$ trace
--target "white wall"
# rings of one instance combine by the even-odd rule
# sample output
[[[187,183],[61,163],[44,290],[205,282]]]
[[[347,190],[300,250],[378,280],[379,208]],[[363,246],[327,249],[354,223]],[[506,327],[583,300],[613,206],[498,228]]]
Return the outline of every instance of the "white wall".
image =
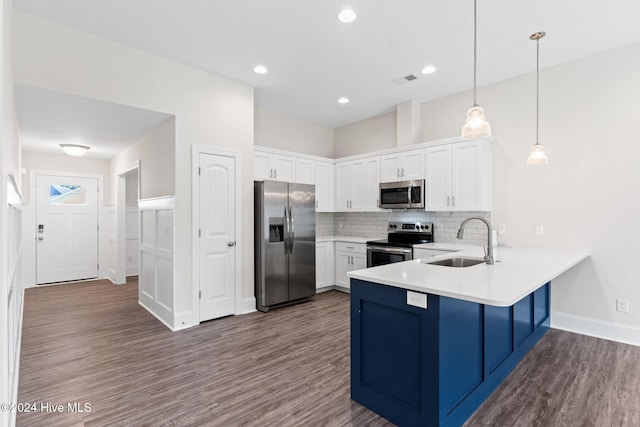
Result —
[[[139,196],[138,191],[138,182],[139,174],[137,170],[127,175],[125,179],[126,184],[125,187],[125,199],[127,207],[133,207],[137,208],[137,204]]]
[[[62,153],[58,154],[52,154],[24,151],[22,154],[22,166],[27,173],[23,176],[23,196],[28,204],[35,205],[35,193],[32,194],[32,185],[36,184],[30,182],[30,170],[59,171],[77,173],[83,173],[103,176],[104,182],[104,188],[99,189],[106,196],[111,192],[110,183],[108,178],[110,172],[108,160],[70,156]]]
[[[116,203],[117,176],[125,171],[136,161],[140,161],[139,175],[140,179],[140,198],[151,198],[171,195],[175,194],[175,141],[176,135],[175,118],[171,118],[135,143],[112,158],[110,162],[110,188],[109,199],[110,203]]]
[[[137,170],[126,175],[125,180],[125,199],[126,203],[125,226],[125,240],[126,238],[125,248],[126,276],[138,275],[139,271],[139,233],[138,218],[139,208],[138,210],[139,186],[138,184],[139,174]]]
[[[0,9],[0,91],[1,95],[0,106],[0,164],[2,168],[2,181],[0,185],[0,402],[7,403],[12,402],[17,391],[17,380],[14,376],[14,366],[10,366],[10,359],[8,343],[19,325],[10,320],[9,300],[8,295],[10,286],[9,277],[12,268],[10,260],[18,254],[10,254],[9,240],[10,230],[8,230],[11,212],[8,207],[7,179],[10,174],[14,175],[18,185],[21,186],[20,165],[20,148],[13,83],[12,38],[12,15],[13,5],[11,0],[3,0]],[[15,413],[0,410],[0,425],[10,425],[15,419]],[[14,303],[21,302],[22,289],[18,282],[18,287],[14,284],[12,296]],[[20,310],[21,306],[15,305],[14,310]]]
[[[503,241],[511,245],[564,248],[585,248],[591,251],[591,259],[554,283],[552,295],[553,311],[640,327],[640,286],[634,266],[640,254],[640,228],[634,226],[640,216],[640,147],[637,128],[638,102],[640,95],[640,43],[543,70],[540,76],[540,140],[549,156],[550,165],[543,168],[525,167],[525,161],[531,146],[535,141],[535,74],[530,74],[481,88],[478,98],[494,131],[497,141],[494,147],[494,224],[506,224],[507,234]],[[470,92],[423,104],[423,139],[429,140],[457,134],[464,121],[464,113],[472,98]],[[629,314],[615,312],[616,297],[629,300]],[[544,237],[534,236],[535,224],[544,225]]]
[[[175,116],[175,223],[175,275],[181,279],[176,282],[174,304],[175,316],[197,324],[196,301],[191,268],[191,155],[190,148],[192,144],[232,148],[241,152],[243,173],[241,222],[244,232],[240,244],[243,260],[251,260],[253,256],[253,155],[253,141],[254,117],[253,88],[204,71],[183,65],[79,31],[16,11],[14,15],[15,39],[14,53],[16,82],[91,98],[171,114]],[[243,269],[243,297],[253,297],[253,262],[245,262]]]
[[[284,114],[262,108],[255,107],[255,145],[290,151],[306,154],[332,158],[334,154],[334,129],[306,121]]]
[[[336,128],[334,131],[335,138],[334,143],[334,150],[335,158],[338,158],[392,148],[396,148],[397,134],[396,126],[397,118],[396,110],[388,113]]]

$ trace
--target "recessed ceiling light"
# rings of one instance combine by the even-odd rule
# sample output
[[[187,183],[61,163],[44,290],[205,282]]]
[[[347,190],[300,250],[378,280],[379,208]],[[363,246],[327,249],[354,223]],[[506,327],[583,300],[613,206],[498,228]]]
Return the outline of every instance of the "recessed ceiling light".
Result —
[[[342,97],[338,99],[338,103],[342,104],[346,104],[349,103],[350,100],[346,97]]]
[[[436,67],[431,65],[427,65],[420,71],[424,74],[431,74],[435,72],[436,71]]]
[[[268,70],[265,66],[261,65],[256,65],[253,70],[257,73],[260,74],[265,74],[269,71]]]
[[[356,13],[353,10],[349,9],[343,9],[337,16],[338,20],[344,23],[350,23],[354,21],[357,17]]]

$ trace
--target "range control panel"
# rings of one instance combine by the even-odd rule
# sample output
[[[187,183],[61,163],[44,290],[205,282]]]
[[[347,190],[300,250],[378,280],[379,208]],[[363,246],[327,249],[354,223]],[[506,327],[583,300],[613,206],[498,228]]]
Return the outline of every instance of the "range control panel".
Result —
[[[409,222],[411,223],[403,222],[389,222],[388,227],[388,231],[392,233],[395,232],[410,232],[431,233],[433,228],[433,223]]]

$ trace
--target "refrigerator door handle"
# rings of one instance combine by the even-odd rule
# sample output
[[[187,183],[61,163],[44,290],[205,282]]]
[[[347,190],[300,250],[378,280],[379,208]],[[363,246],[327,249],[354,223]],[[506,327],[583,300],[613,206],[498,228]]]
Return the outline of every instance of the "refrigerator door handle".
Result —
[[[290,228],[290,241],[289,252],[291,253],[293,252],[293,248],[295,236],[295,222],[293,213],[291,209],[291,207],[289,207],[289,217],[290,225],[289,230]]]
[[[289,221],[287,209],[287,207],[285,204],[284,209],[284,228],[283,232],[284,246],[284,253],[286,254],[288,253],[289,237]]]

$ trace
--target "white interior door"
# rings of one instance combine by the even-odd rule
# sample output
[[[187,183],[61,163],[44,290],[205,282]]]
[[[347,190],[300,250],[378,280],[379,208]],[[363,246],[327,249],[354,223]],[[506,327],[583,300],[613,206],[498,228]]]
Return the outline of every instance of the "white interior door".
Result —
[[[204,321],[233,314],[235,313],[235,261],[236,257],[235,234],[235,223],[236,219],[235,204],[235,158],[227,156],[199,153],[199,201],[200,205],[199,272],[200,300],[200,321]]]
[[[36,182],[37,203],[36,224],[36,237],[37,241],[36,258],[37,269],[36,274],[36,283],[41,284],[95,278],[98,274],[98,183],[96,178],[88,178],[48,175],[37,175]]]

